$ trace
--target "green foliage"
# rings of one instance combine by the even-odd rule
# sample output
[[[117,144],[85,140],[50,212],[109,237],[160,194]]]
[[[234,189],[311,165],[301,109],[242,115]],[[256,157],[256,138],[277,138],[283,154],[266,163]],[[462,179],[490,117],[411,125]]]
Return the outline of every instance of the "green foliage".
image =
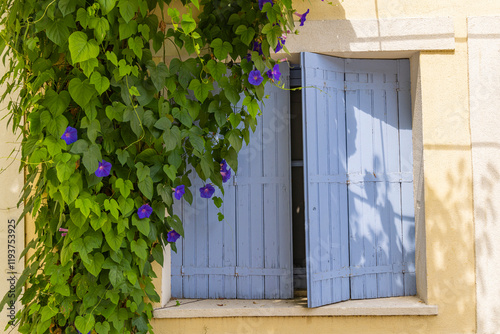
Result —
[[[168,245],[167,233],[173,229],[184,237],[182,222],[172,211],[173,202],[172,189],[180,185],[186,186],[185,200],[191,203],[198,189],[190,189],[189,173],[196,173],[204,180],[221,186],[219,163],[223,159],[237,171],[237,153],[255,124],[267,77],[264,72],[276,65],[271,56],[280,36],[288,30],[293,31],[291,0],[277,0],[260,10],[258,0],[182,0],[183,14],[167,0],[99,0],[92,2],[80,0],[2,0],[0,47],[9,71],[1,80],[9,83],[2,100],[10,93],[19,93],[19,99],[10,105],[10,122],[13,130],[22,133],[22,166],[28,174],[22,196],[25,212],[33,215],[37,238],[28,245],[26,267],[17,284],[16,295],[25,306],[16,317],[20,333],[134,333],[145,333],[151,330],[152,303],[160,301],[151,280],[155,277],[151,263],[163,261],[162,245]],[[154,56],[161,48],[190,57],[172,59],[169,63]],[[262,72],[265,81],[257,87],[249,83],[248,75],[255,67]],[[78,138],[69,144],[62,138],[68,126],[76,129]],[[97,176],[96,172],[104,160],[112,165],[109,176]],[[154,211],[148,218],[139,218],[138,208],[148,203]],[[253,50],[255,41],[262,44],[262,55]],[[240,97],[244,98],[242,108],[234,108]],[[215,204],[220,207],[223,199],[215,198]],[[200,10],[198,17],[193,16],[194,7]],[[68,229],[64,237],[59,228]],[[5,306],[7,295],[0,306]],[[20,296],[23,285],[26,291]]]

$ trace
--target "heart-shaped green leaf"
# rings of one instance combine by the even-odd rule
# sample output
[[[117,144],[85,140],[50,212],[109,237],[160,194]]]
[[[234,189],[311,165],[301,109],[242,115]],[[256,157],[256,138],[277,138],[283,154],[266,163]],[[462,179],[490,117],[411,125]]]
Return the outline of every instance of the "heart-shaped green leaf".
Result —
[[[131,21],[138,9],[138,1],[136,0],[120,0],[118,4],[119,9],[120,13],[127,24],[130,20]]]
[[[46,31],[47,36],[51,41],[60,46],[63,46],[68,40],[69,35],[70,37],[70,33],[68,28],[65,22],[65,20],[61,19],[57,19],[56,21],[52,22],[49,26]]]
[[[82,333],[87,333],[91,331],[93,329],[95,322],[94,316],[92,314],[88,314],[83,317],[78,315],[75,319],[75,325],[77,329],[78,330]]]
[[[90,254],[88,255],[89,259],[89,263],[83,262],[85,266],[90,273],[96,277],[98,277],[99,274],[102,268],[102,266],[105,260],[103,255],[101,253],[97,253],[93,256]]]
[[[99,5],[100,3],[101,10],[103,15],[107,15],[115,6],[116,2],[116,0],[98,0]],[[74,0],[70,0],[72,1]]]
[[[132,217],[132,225],[136,226],[141,233],[146,236],[148,236],[150,231],[150,225],[149,218],[147,218],[139,219],[137,215],[135,213]]]
[[[197,79],[193,79],[189,85],[189,89],[193,90],[195,97],[202,103],[205,101],[208,96],[210,91],[213,90],[213,86],[212,82],[208,81],[209,82],[199,82],[201,81]]]
[[[222,61],[226,59],[229,53],[233,51],[233,49],[232,45],[228,42],[223,42],[222,39],[218,38],[213,41],[210,45],[214,50],[214,54],[217,58],[218,59]]]
[[[140,239],[136,241],[135,240],[131,241],[130,245],[131,247],[132,252],[133,252],[140,258],[144,260],[146,260],[148,254],[147,251],[147,246],[146,242],[142,239]]]
[[[96,41],[92,39],[89,41],[87,36],[84,32],[78,31],[74,31],[69,37],[69,48],[73,64],[97,57],[99,53],[99,48]]]
[[[109,333],[110,329],[110,324],[106,321],[102,322],[97,322],[95,325],[95,329],[97,333],[101,334],[105,334]]]
[[[108,78],[104,77],[98,72],[93,72],[90,78],[90,83],[93,84],[99,95],[103,94],[110,86],[110,82]]]
[[[91,85],[88,79],[84,80],[83,82],[78,78],[74,78],[70,81],[68,89],[71,96],[76,103],[82,107],[85,107],[90,101],[96,92],[96,90],[93,85]]]

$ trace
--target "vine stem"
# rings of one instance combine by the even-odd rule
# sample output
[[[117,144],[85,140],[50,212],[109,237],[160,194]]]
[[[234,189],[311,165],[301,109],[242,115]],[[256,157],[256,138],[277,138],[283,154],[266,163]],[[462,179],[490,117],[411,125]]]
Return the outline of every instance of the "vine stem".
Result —
[[[56,0],[54,0],[50,2],[45,9],[45,10],[42,16],[37,20],[33,22],[30,23],[35,24],[41,21],[45,16],[49,7],[54,3],[55,3]],[[29,24],[29,20],[27,20],[28,26]]]
[[[173,44],[177,52],[178,56],[181,61],[183,61],[181,56],[180,51],[177,45],[169,38],[165,39],[167,40]],[[165,50],[164,51],[165,53]]]
[[[138,120],[139,120],[139,124],[142,130],[142,133],[140,138],[128,145],[125,149],[126,150],[133,145],[140,142],[144,138],[145,132],[144,128],[143,127],[142,122],[139,116],[131,94],[130,93],[130,89],[128,81],[128,77],[125,77],[125,79],[130,100],[135,113]]]

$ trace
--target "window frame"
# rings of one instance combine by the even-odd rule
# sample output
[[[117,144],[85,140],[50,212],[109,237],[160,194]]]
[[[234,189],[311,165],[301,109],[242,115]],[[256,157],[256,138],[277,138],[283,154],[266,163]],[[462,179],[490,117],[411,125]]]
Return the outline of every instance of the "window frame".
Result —
[[[427,288],[425,258],[425,229],[424,220],[425,214],[424,210],[423,175],[423,154],[422,131],[422,117],[420,87],[419,65],[420,53],[415,51],[410,56],[405,52],[396,57],[392,54],[388,59],[397,59],[410,58],[410,71],[413,129],[412,137],[413,145],[414,206],[415,208],[415,224],[416,240],[415,249],[416,257],[417,297],[426,303]],[[155,306],[160,308],[166,306],[171,299],[170,276],[170,251],[168,247],[165,250],[165,260],[160,279],[157,279],[161,286],[161,302]],[[380,57],[380,54],[374,53],[355,54],[360,58],[365,58],[386,59]],[[351,54],[347,55],[340,53],[330,54],[339,57],[351,58]],[[409,297],[392,297],[395,298],[411,298]],[[341,302],[333,305],[341,304],[347,302]],[[328,307],[328,305],[319,307],[319,308]]]

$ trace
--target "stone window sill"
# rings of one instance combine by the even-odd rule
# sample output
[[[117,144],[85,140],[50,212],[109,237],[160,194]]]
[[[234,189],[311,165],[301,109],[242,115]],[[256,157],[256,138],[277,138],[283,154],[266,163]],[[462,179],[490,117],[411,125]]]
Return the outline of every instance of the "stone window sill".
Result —
[[[158,319],[165,318],[185,318],[260,317],[305,316],[421,316],[438,315],[438,305],[427,305],[417,297],[397,297],[361,300],[351,300],[315,308],[307,308],[307,298],[298,298],[287,300],[246,300],[224,299],[171,299],[164,308],[155,309],[154,317]],[[176,306],[178,300],[180,305]]]

